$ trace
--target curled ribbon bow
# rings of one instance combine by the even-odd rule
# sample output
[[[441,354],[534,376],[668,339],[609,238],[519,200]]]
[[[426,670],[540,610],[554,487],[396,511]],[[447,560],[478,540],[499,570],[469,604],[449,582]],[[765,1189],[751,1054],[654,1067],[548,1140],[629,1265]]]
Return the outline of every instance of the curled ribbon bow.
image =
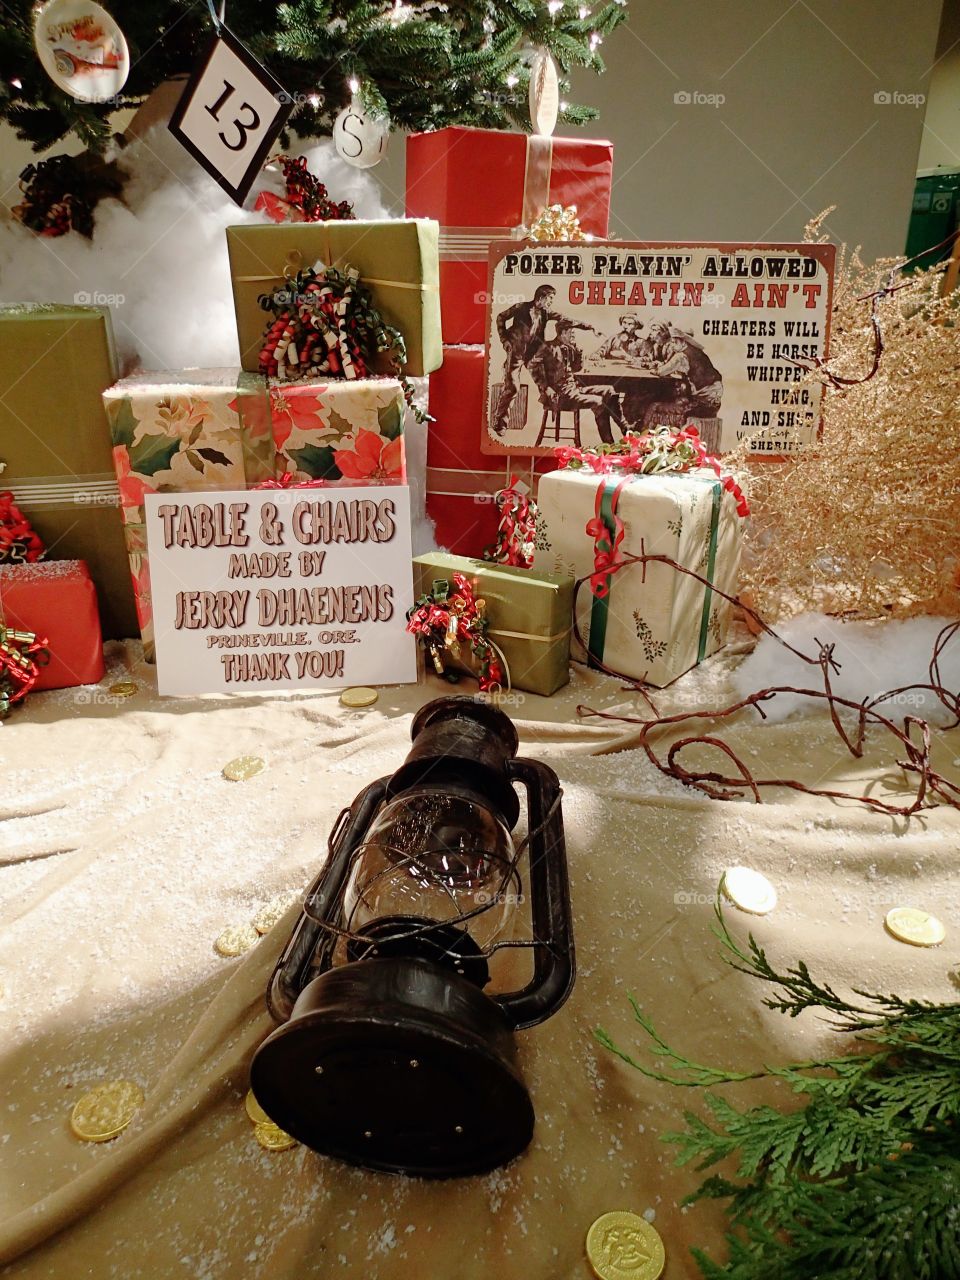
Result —
[[[459,655],[461,643],[467,645],[479,665],[478,685],[482,692],[495,692],[501,690],[505,677],[509,688],[509,675],[503,655],[487,635],[489,624],[485,611],[485,600],[475,597],[471,584],[464,574],[454,571],[450,581],[439,579],[433,582],[431,592],[420,598],[408,612],[407,631],[417,636],[428,652],[437,674],[449,679],[453,678],[444,665],[443,654],[448,651],[456,659]]]
[[[618,561],[620,547],[625,535],[625,527],[618,513],[619,496],[628,481],[625,477],[611,494],[610,510],[613,527],[612,533],[601,512],[604,495],[604,483],[598,487],[595,503],[595,516],[585,525],[585,533],[594,540],[594,570],[589,579],[591,592],[598,599],[606,598],[610,589],[610,573]]]
[[[724,490],[734,498],[738,515],[743,518],[749,515],[749,505],[741,487],[733,476],[725,472],[719,459],[708,452],[696,426],[690,425],[679,431],[663,426],[641,432],[627,432],[618,443],[593,449],[567,446],[555,451],[561,468],[588,469],[599,475],[615,474],[638,475],[665,472],[683,472],[701,467],[709,467],[715,472]]]
[[[520,487],[517,475],[512,475],[508,485],[495,494],[494,501],[500,513],[500,519],[495,543],[485,549],[483,553],[483,559],[496,563],[525,568],[531,567],[534,558],[536,523],[538,508],[536,501]]]

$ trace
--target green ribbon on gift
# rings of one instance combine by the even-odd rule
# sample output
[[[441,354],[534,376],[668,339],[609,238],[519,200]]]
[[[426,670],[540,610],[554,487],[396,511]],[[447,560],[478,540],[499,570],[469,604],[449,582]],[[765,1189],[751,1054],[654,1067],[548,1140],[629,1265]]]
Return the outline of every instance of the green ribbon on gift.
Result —
[[[708,556],[705,576],[711,585],[714,578],[718,540],[719,517],[722,495],[722,486],[718,479],[709,480],[704,476],[700,481],[711,484],[712,493],[711,525],[709,539]],[[711,609],[711,601],[713,593],[712,586],[708,584],[704,590],[704,597],[698,646],[697,663],[701,662],[705,657]]]
[[[591,609],[588,648],[588,666],[598,669],[604,653],[609,612],[609,601],[611,581],[614,575],[610,573],[606,577],[607,591],[600,596],[594,594]],[[715,571],[719,531],[719,519],[723,489],[717,478],[685,473],[684,478],[710,486],[712,490],[711,524],[705,576],[712,585]],[[607,531],[611,549],[615,546],[616,522],[613,506],[614,493],[625,478],[621,475],[605,476],[599,515]],[[698,645],[697,663],[701,662],[706,654],[713,590],[711,585],[705,585]],[[630,481],[646,479],[643,473],[629,477]]]
[[[608,618],[609,614],[608,605],[612,574],[607,574],[604,583],[606,590],[600,595],[594,593],[591,611],[588,650],[588,666],[598,670],[604,652]],[[614,550],[616,538],[616,523],[613,506],[614,495],[623,478],[622,476],[607,476],[604,481],[599,515],[607,531],[609,542],[609,550]]]

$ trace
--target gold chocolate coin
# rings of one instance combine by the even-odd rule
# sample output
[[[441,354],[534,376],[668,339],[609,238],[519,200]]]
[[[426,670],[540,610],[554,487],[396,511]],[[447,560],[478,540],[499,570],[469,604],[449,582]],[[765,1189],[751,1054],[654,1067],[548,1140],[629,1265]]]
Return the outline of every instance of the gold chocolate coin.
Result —
[[[339,699],[342,704],[350,708],[362,708],[374,704],[378,699],[378,693],[376,689],[368,687],[353,687],[342,691]]]
[[[255,1123],[255,1139],[262,1148],[272,1151],[283,1151],[291,1148],[297,1144],[295,1139],[277,1126],[273,1121]]]
[[[753,914],[764,915],[773,910],[777,903],[776,890],[769,880],[759,872],[744,866],[735,866],[727,869],[724,873],[722,884],[723,892],[739,909]]]
[[[113,684],[109,688],[109,693],[113,696],[121,698],[127,698],[132,696],[138,692],[138,685],[132,681],[121,681]]]
[[[273,1123],[263,1110],[251,1089],[246,1094],[244,1105],[247,1116],[252,1123],[256,1125]]]
[[[294,900],[295,895],[278,895],[262,906],[253,919],[252,924],[258,934],[263,935],[270,931],[284,915]]]
[[[224,957],[236,957],[247,951],[259,941],[260,935],[252,924],[230,925],[222,931],[214,943],[214,948],[218,954]]]
[[[657,1280],[665,1266],[665,1252],[661,1238],[652,1225],[639,1215],[625,1211],[613,1211],[602,1215],[589,1228],[586,1238],[586,1252],[590,1266],[599,1280]]]
[[[920,909],[909,907],[898,907],[889,911],[885,918],[886,929],[898,940],[917,946],[928,947],[939,945],[945,938],[945,928],[941,921],[934,916]]]
[[[70,1126],[74,1135],[82,1140],[92,1142],[105,1142],[115,1137],[127,1127],[144,1101],[144,1093],[136,1083],[123,1080],[107,1082],[97,1086],[82,1096],[74,1106],[70,1116]]]
[[[250,755],[237,757],[226,764],[222,770],[222,776],[227,779],[233,781],[247,780],[255,776],[264,770],[266,764],[262,758]]]

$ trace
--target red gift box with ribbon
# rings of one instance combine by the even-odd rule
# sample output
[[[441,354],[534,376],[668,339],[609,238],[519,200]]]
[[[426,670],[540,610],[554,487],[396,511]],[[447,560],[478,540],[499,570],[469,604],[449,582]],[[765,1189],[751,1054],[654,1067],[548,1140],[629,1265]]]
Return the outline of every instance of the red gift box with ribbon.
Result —
[[[610,141],[587,138],[556,138],[458,126],[409,136],[406,151],[406,216],[435,218],[440,224],[440,291],[443,336],[447,343],[483,343],[487,305],[487,252],[490,241],[521,234],[549,205],[576,206],[583,232],[602,238],[607,236],[614,153]]]
[[[0,624],[9,629],[32,632],[48,642],[49,662],[41,666],[34,690],[55,689],[98,683],[104,674],[102,642],[96,591],[85,562],[73,560],[41,561],[26,564],[0,566]]]
[[[458,555],[479,558],[496,540],[500,517],[493,496],[508,485],[513,476],[535,491],[541,475],[558,467],[555,457],[503,456],[497,458],[481,453],[480,443],[484,390],[484,348],[480,345],[445,346],[443,365],[430,376],[429,412],[435,421],[430,424],[427,442],[426,491],[426,513],[435,523],[437,545]]]

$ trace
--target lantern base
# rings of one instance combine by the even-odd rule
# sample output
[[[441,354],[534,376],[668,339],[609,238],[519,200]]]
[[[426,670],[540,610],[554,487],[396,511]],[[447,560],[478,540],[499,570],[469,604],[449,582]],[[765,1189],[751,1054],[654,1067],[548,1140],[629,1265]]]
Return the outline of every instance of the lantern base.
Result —
[[[303,988],[290,1019],[263,1041],[251,1064],[251,1086],[259,1104],[279,1126],[313,1150],[371,1169],[436,1178],[482,1173],[503,1164],[524,1150],[532,1137],[535,1112],[515,1062],[515,1047],[509,1026],[498,1006],[466,979],[421,958],[394,957],[361,961],[326,971]]]

